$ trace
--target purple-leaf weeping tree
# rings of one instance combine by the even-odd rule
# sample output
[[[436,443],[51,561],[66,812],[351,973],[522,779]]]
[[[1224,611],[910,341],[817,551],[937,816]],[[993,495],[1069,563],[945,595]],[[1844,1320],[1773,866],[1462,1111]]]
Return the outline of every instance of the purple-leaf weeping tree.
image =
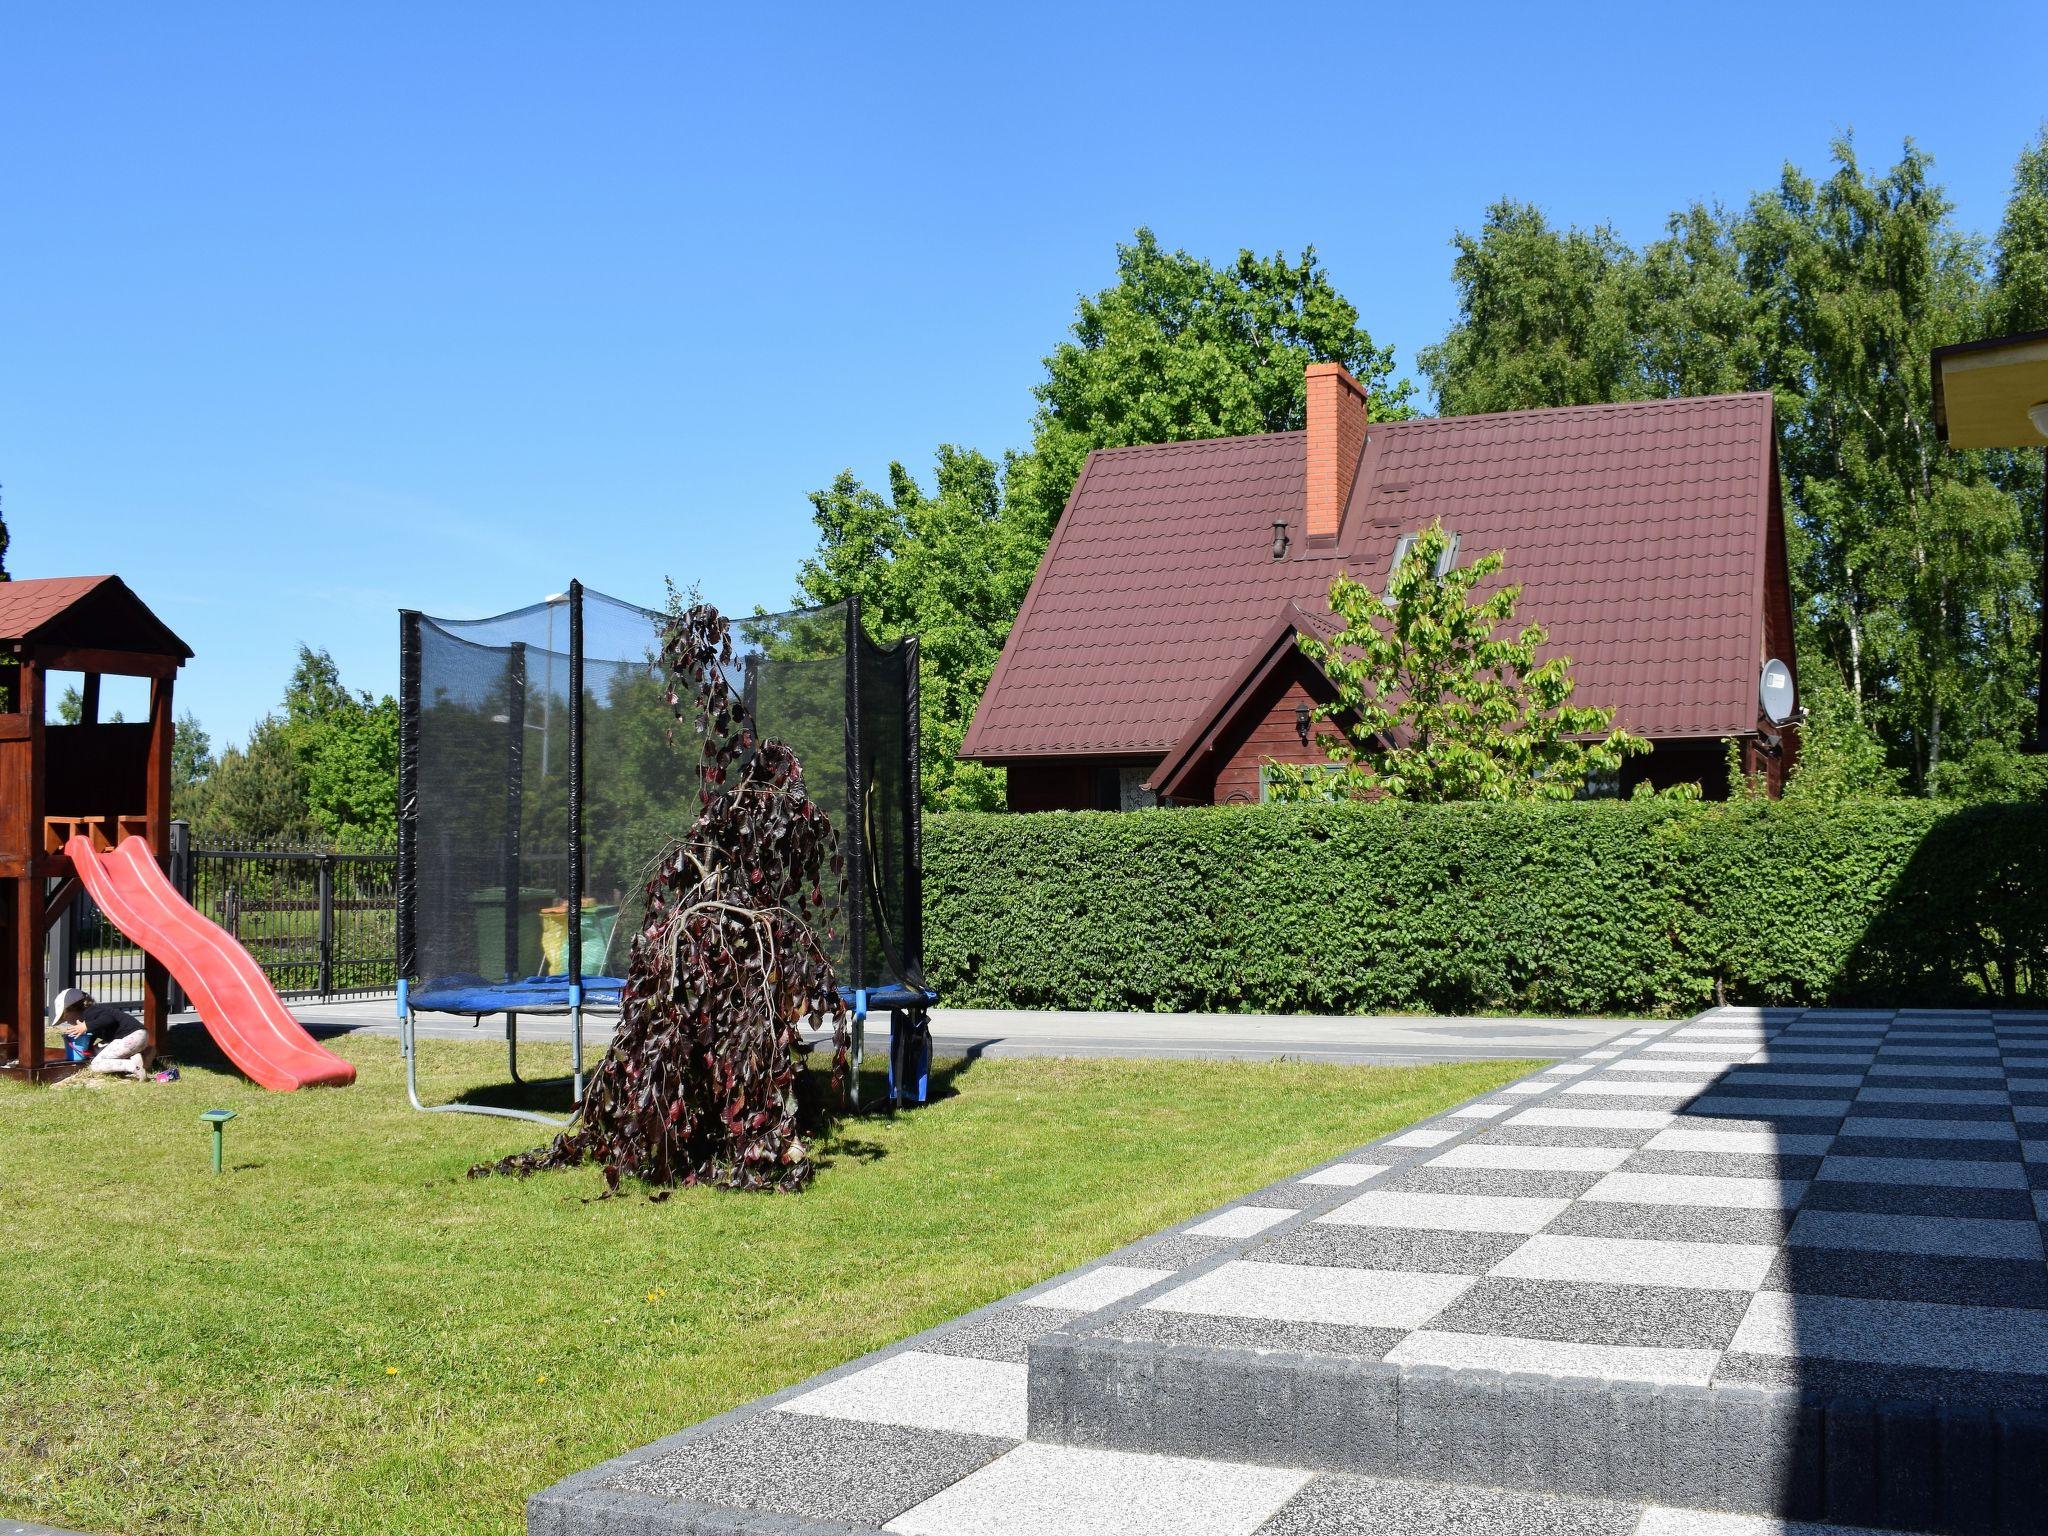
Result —
[[[835,916],[843,892],[842,863],[829,819],[807,796],[798,758],[783,742],[758,740],[755,723],[725,681],[734,659],[729,625],[714,607],[672,599],[661,641],[676,738],[687,729],[698,741],[699,813],[686,834],[669,846],[646,884],[644,918],[632,944],[619,1026],[572,1125],[548,1145],[471,1171],[518,1173],[597,1162],[611,1194],[629,1177],[660,1187],[703,1182],[745,1190],[802,1189],[815,1173],[800,1117],[798,1082],[806,1047],[798,1026],[834,1024],[833,1090],[843,1087],[850,1042],[848,1019],[819,935]]]

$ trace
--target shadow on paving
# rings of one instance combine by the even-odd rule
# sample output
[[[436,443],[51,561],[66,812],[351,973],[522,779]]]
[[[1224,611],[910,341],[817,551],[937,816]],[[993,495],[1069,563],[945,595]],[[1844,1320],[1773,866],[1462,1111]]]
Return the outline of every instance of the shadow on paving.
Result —
[[[1769,1269],[1718,1359],[1712,1383],[1795,1395],[1755,1407],[1779,1436],[1780,1514],[1918,1531],[2048,1530],[2048,1277],[2036,1189],[2045,1183],[2028,1147],[2031,1122],[2048,1118],[2048,1017],[1837,1012],[1808,1014],[1770,1037],[1753,1059],[1729,1063],[1678,1115],[1762,1150],[1640,1152],[1626,1166],[1690,1177],[1776,1180],[1776,1208],[1712,1210],[1710,1240],[1775,1244]],[[1954,953],[1981,952],[1976,933]]]

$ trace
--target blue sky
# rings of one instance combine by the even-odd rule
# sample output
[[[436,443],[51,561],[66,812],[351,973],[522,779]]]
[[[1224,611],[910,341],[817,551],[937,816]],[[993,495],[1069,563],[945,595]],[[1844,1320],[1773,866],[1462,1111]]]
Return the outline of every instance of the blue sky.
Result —
[[[1025,442],[1038,363],[1136,225],[1210,258],[1314,244],[1375,335],[1411,360],[1451,318],[1448,238],[1503,193],[1640,241],[1693,197],[1739,202],[1791,160],[1819,171],[1832,135],[1852,127],[1865,159],[1886,164],[1908,133],[1930,150],[1967,226],[1995,227],[2014,157],[2047,113],[2034,6],[1782,6],[1764,23],[1730,7],[1292,6],[822,8],[655,5],[45,6],[0,2],[0,474],[17,575],[118,570],[197,651],[180,691],[217,738],[238,739],[277,698],[299,641],[331,648],[351,684],[394,687],[397,607],[475,616],[537,600],[568,580],[655,602],[665,573],[731,608],[784,603],[811,537],[805,493],[847,466],[878,479],[893,456],[923,468],[943,440],[999,451]]]

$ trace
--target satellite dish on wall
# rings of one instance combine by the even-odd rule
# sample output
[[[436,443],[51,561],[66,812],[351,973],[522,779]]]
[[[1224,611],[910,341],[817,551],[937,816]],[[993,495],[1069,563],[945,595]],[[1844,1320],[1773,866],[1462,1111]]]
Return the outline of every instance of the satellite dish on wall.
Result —
[[[1785,663],[1775,658],[1766,661],[1761,671],[1759,683],[1759,701],[1763,714],[1773,725],[1783,725],[1793,717],[1795,710],[1794,683],[1791,671]]]

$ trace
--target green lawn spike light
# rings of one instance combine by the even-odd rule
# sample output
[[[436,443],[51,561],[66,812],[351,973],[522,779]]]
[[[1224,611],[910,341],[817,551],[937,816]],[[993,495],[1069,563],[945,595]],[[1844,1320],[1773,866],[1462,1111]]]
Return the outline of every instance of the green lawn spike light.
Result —
[[[229,1109],[211,1109],[203,1112],[198,1118],[210,1125],[212,1132],[211,1160],[213,1173],[217,1175],[223,1171],[223,1140],[225,1123],[235,1117],[236,1112]]]

